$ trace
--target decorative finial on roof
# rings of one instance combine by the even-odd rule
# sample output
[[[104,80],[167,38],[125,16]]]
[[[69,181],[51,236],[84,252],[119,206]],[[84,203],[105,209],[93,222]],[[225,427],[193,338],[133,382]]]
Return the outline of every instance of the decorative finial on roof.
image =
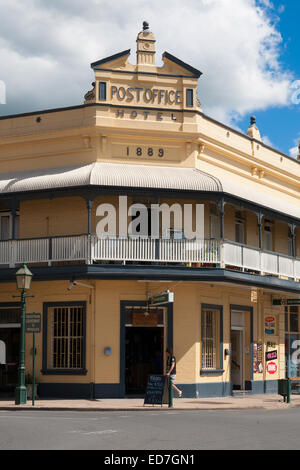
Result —
[[[149,68],[149,66],[155,66],[155,44],[156,42],[154,34],[150,31],[149,27],[149,23],[147,21],[143,21],[143,30],[138,33],[137,42],[137,67],[144,67]],[[142,70],[145,71],[146,69]]]
[[[255,116],[251,116],[250,121],[250,126],[247,131],[247,135],[253,139],[261,141],[261,138],[259,130],[256,124],[256,118]]]

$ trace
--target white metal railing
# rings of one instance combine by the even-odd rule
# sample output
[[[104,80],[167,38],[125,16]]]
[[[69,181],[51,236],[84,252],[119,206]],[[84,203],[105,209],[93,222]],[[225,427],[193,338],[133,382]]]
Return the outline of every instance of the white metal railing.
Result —
[[[74,236],[19,240],[0,241],[0,265],[8,265],[12,267],[22,263],[46,263],[72,261],[84,261],[89,264],[95,262],[104,261],[182,263],[214,264],[223,267],[236,267],[242,270],[249,270],[268,275],[284,276],[290,278],[300,280],[300,259],[287,256],[278,253],[263,251],[256,248],[224,240],[205,240],[169,239],[155,239],[138,237],[120,238],[99,238],[95,235],[80,235]]]
[[[256,271],[260,273],[287,277],[295,279],[300,279],[300,259],[294,258],[278,253],[264,251],[251,247],[234,243],[229,241],[221,241],[223,248],[223,256],[220,262],[222,266],[229,265],[238,267],[244,269]]]

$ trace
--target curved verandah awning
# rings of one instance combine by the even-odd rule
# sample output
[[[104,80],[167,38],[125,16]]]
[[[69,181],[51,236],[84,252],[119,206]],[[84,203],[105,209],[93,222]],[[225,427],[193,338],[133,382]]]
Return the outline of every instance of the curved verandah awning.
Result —
[[[12,195],[17,193],[36,192],[51,190],[81,187],[113,187],[157,189],[164,189],[180,191],[225,193],[248,201],[294,218],[300,219],[300,200],[298,206],[294,204],[288,204],[283,200],[274,196],[265,191],[256,191],[244,184],[239,184],[223,178],[219,178],[195,168],[191,168],[138,164],[128,164],[101,162],[96,162],[91,164],[68,167],[61,167],[0,175],[0,195]]]

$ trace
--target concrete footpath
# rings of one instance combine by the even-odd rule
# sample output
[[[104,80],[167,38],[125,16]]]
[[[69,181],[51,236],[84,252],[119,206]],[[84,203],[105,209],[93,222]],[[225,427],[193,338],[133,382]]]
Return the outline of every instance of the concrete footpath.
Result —
[[[159,410],[172,412],[172,410],[239,410],[252,409],[279,410],[300,407],[300,396],[296,395],[291,395],[291,402],[288,404],[284,402],[282,397],[278,395],[244,395],[233,397],[223,397],[194,399],[190,398],[174,398],[173,403],[173,408],[169,408],[167,404],[154,406],[150,405],[144,405],[144,399],[140,398],[110,399],[97,399],[93,400],[77,399],[72,400],[68,399],[46,399],[36,400],[34,406],[32,406],[32,401],[28,400],[26,405],[15,405],[14,399],[0,399],[0,410],[50,410],[79,411],[148,411]]]

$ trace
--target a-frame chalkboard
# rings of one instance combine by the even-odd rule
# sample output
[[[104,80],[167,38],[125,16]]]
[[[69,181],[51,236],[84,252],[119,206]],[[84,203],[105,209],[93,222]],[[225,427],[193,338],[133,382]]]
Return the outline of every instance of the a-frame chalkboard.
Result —
[[[147,386],[145,394],[144,404],[161,405],[169,403],[169,393],[168,389],[169,383],[169,377],[162,375],[150,375],[148,378]]]

